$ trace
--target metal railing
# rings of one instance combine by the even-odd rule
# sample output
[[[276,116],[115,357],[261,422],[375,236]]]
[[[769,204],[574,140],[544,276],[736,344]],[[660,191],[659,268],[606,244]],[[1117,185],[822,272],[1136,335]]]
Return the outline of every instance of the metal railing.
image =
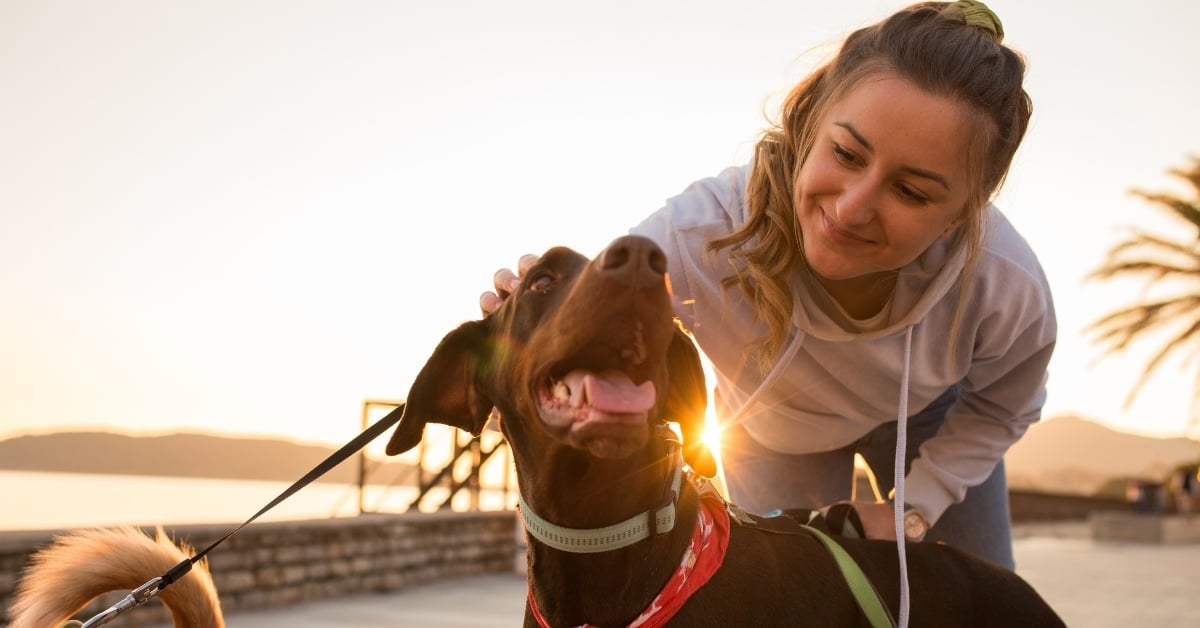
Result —
[[[478,438],[449,426],[429,424],[418,448],[398,458],[408,464],[389,481],[380,481],[376,472],[383,467],[364,447],[358,458],[358,510],[360,514],[381,511],[383,507],[367,505],[368,494],[373,488],[376,493],[403,490],[406,496],[398,510],[419,511],[455,509],[469,511],[507,509],[512,508],[516,498],[515,476],[506,442],[498,431],[494,417]],[[362,410],[363,429],[370,424],[372,412],[389,411],[399,406],[403,402],[378,400],[364,400]],[[395,501],[380,495],[375,501],[381,504],[388,500],[394,504],[386,510],[396,510]],[[486,506],[482,498],[486,495],[493,497]]]

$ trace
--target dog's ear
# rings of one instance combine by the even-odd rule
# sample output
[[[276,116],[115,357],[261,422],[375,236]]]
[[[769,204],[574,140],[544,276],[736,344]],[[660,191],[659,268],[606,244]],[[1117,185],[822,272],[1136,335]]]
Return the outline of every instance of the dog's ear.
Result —
[[[395,455],[409,450],[420,442],[427,422],[443,423],[477,435],[482,431],[493,406],[491,400],[484,397],[477,387],[476,377],[480,366],[486,359],[490,334],[486,320],[465,323],[444,337],[415,379],[410,389],[401,419],[386,448],[387,455]]]
[[[699,355],[691,337],[681,329],[676,329],[668,349],[669,383],[666,408],[667,419],[678,423],[683,437],[683,453],[685,461],[696,473],[710,478],[716,475],[717,467],[711,451],[702,440],[706,422],[707,392],[705,377]]]

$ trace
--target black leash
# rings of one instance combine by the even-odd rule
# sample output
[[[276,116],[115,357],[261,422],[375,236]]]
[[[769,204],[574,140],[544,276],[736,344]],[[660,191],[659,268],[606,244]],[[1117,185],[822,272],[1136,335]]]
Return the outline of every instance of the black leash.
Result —
[[[212,550],[280,503],[324,474],[364,447],[397,422],[403,413],[405,405],[401,404],[332,454],[252,516],[225,535],[191,557],[174,566],[161,576],[152,579],[134,590],[120,601],[82,624],[80,628],[90,628],[104,624],[126,611],[144,604],[189,572],[194,564],[202,559]]]

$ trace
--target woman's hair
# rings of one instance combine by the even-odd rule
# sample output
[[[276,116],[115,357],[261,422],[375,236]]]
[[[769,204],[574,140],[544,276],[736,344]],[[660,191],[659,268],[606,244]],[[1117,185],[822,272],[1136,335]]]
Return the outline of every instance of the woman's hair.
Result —
[[[975,131],[969,139],[967,170],[971,187],[960,226],[955,232],[951,250],[966,249],[966,265],[959,281],[967,282],[982,246],[984,208],[1001,185],[1028,124],[1033,106],[1022,86],[1025,64],[1020,55],[1001,44],[1003,33],[999,20],[981,3],[968,0],[951,3],[926,1],[905,8],[880,22],[849,34],[836,56],[796,85],[783,102],[779,121],[765,131],[756,146],[747,184],[748,220],[739,230],[708,243],[712,252],[728,247],[734,274],[724,280],[726,286],[737,285],[745,293],[768,328],[756,350],[760,371],[768,370],[787,339],[792,311],[791,270],[805,266],[795,213],[793,187],[798,172],[813,147],[819,122],[827,110],[868,77],[882,73],[896,74],[929,93],[967,104],[967,126]]]

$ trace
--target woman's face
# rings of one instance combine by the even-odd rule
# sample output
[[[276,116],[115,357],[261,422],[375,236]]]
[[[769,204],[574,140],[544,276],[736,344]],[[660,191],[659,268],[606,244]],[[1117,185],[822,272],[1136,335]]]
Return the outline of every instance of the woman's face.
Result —
[[[831,106],[818,125],[815,142],[794,183],[794,204],[808,266],[827,282],[859,279],[897,269],[918,258],[931,244],[961,222],[969,191],[966,163],[969,132],[965,104],[925,92],[908,81],[891,74],[872,75]]]

